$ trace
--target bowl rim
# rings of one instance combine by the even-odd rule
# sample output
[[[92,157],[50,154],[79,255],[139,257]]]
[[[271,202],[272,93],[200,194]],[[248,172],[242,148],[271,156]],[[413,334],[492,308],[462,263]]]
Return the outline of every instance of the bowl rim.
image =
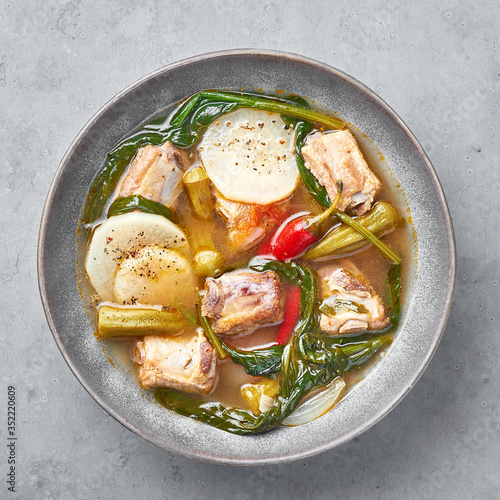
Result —
[[[149,73],[130,84],[106,102],[85,124],[70,145],[60,162],[48,191],[41,218],[37,249],[37,269],[39,290],[45,315],[53,337],[67,364],[77,379],[93,399],[110,415],[122,425],[147,441],[162,448],[180,455],[208,462],[231,465],[260,465],[287,462],[315,455],[341,445],[361,434],[377,423],[395,408],[416,384],[429,364],[441,340],[451,308],[456,278],[456,246],[452,221],[443,189],[432,164],[418,141],[407,125],[387,103],[366,85],[348,74],[327,64],[311,58],[293,53],[273,50],[248,48],[207,52],[170,63]],[[209,59],[228,56],[264,56],[312,65],[317,69],[325,70],[357,88],[369,97],[372,103],[401,129],[416,151],[432,179],[445,224],[449,251],[448,274],[445,299],[442,305],[438,323],[419,370],[414,374],[408,387],[397,394],[388,405],[358,427],[340,437],[334,441],[328,441],[313,449],[291,455],[254,460],[252,458],[244,459],[222,458],[218,455],[192,453],[166,446],[152,435],[135,426],[116,411],[96,393],[76,367],[58,333],[52,316],[47,289],[47,278],[44,263],[44,246],[47,236],[46,226],[54,200],[54,195],[68,161],[81,141],[97,120],[125,96],[147,81],[165,73],[199,62]]]

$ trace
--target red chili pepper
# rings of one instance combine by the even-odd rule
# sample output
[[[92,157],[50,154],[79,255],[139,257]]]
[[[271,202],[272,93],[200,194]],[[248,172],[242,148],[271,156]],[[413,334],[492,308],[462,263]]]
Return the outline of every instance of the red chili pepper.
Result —
[[[282,345],[287,342],[294,329],[300,315],[301,297],[301,290],[297,287],[290,287],[287,299],[283,321],[280,327],[276,340],[276,344]]]
[[[258,251],[258,255],[263,256],[273,257],[278,260],[282,260],[293,259],[300,255],[316,242],[318,241],[322,234],[322,224],[330,214],[331,210],[329,209],[318,216],[299,216],[291,220],[285,221],[272,237],[263,244]]]
[[[276,233],[276,237],[272,239],[270,245],[269,251],[276,259],[280,260],[293,259],[302,253],[319,239],[321,228],[312,223],[314,218],[299,217],[288,222]]]
[[[327,210],[316,216],[299,216],[291,220],[285,221],[271,238],[262,245],[257,254],[261,256],[273,257],[279,260],[293,259],[300,255],[318,240],[322,235],[322,224],[332,213],[335,209],[340,199],[342,188],[342,184],[339,180],[338,185],[337,195],[334,201]]]

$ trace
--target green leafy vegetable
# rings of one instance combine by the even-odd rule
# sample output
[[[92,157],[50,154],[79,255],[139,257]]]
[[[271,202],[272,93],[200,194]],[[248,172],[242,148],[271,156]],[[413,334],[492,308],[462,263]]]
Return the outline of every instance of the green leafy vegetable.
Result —
[[[83,219],[85,223],[90,223],[97,219],[101,216],[104,206],[109,197],[113,192],[117,184],[119,178],[128,164],[128,160],[108,155],[106,166],[99,174],[93,183],[88,193]]]
[[[150,144],[157,145],[164,142],[164,134],[160,131],[140,130],[122,141],[109,152],[108,156],[129,160],[142,145]]]
[[[173,114],[168,124],[172,127],[180,126],[187,118],[193,109],[194,109],[201,98],[201,93],[196,93],[189,98],[180,106],[176,110]]]
[[[218,403],[206,402],[193,398],[186,394],[171,389],[157,388],[154,394],[156,401],[163,406],[180,414],[194,419],[202,421],[222,430],[236,434],[246,434],[250,432],[253,425],[255,425],[256,417],[247,411],[234,408],[229,408]]]
[[[296,126],[295,145],[294,144],[297,166],[300,174],[304,183],[312,197],[321,205],[326,208],[327,208],[332,204],[325,188],[319,182],[309,169],[306,168],[302,154],[302,147],[304,146],[307,135],[311,132],[311,125],[307,122],[297,122]]]
[[[388,282],[390,290],[390,300],[389,315],[391,322],[392,327],[394,328],[398,325],[400,314],[400,305],[401,283],[401,263],[393,265],[389,271],[388,276]]]
[[[234,110],[239,106],[235,103],[231,102],[216,102],[207,101],[209,102],[204,102],[199,106],[195,110],[190,121],[191,130],[196,130],[200,127],[210,125],[213,121],[221,116]]]
[[[364,364],[381,348],[388,345],[392,342],[392,337],[386,333],[378,335],[369,333],[362,336],[350,337],[345,338],[341,337],[333,337],[324,335],[315,337],[311,336],[306,339],[310,347],[315,340],[318,340],[317,348],[328,349],[335,347],[341,350],[347,361],[347,366],[346,371]],[[234,362],[243,366],[247,373],[254,376],[263,376],[270,377],[279,373],[284,346],[278,345],[266,348],[249,351],[236,350],[224,343],[224,347]]]
[[[247,351],[236,349],[221,341],[224,348],[231,358],[233,362],[242,366],[249,375],[256,376],[262,376],[271,377],[280,371],[281,361],[284,349],[284,345],[277,345],[266,348],[258,349]]]
[[[249,107],[274,112],[315,123],[320,123],[328,126],[334,129],[341,129],[346,125],[341,119],[315,111],[303,106],[303,100],[298,101],[299,106],[293,99],[298,99],[294,96],[290,99],[282,99],[262,95],[243,92],[239,93],[233,92],[221,92],[217,91],[211,92],[206,91],[200,92],[201,98],[234,103],[242,107]]]
[[[300,107],[307,109],[310,109],[309,103],[303,98],[299,96],[295,95],[291,95],[286,98],[288,102],[293,103]],[[285,124],[295,128],[297,124],[302,121],[298,118],[290,115],[282,114],[281,117]]]
[[[173,214],[171,210],[162,204],[145,198],[140,195],[134,195],[117,199],[113,202],[108,211],[108,217],[119,215],[138,210],[147,213],[161,215],[172,221],[173,217]]]
[[[377,352],[382,348],[392,344],[392,337],[386,333],[384,334],[376,335],[369,333],[355,338],[349,337],[341,339],[336,338],[336,346],[340,348],[348,360],[347,371],[357,368],[365,364]]]
[[[297,338],[297,350],[300,354],[302,358],[316,364],[326,364],[338,366],[340,370],[339,375],[341,375],[348,365],[348,361],[341,349],[336,346],[331,337],[321,332],[317,333],[309,332],[306,334]]]

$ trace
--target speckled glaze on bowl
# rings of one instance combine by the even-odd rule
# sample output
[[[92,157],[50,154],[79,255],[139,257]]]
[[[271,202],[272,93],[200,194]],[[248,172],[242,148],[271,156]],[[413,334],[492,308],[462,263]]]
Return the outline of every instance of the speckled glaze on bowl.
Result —
[[[292,54],[265,51],[239,50],[203,55],[169,65],[143,78],[122,91],[96,114],[78,135],[62,160],[48,195],[41,226],[38,253],[39,284],[46,315],[55,340],[73,373],[96,401],[119,422],[143,438],[170,451],[201,460],[236,465],[254,465],[288,461],[311,456],[346,442],[371,427],[397,405],[414,385],[428,364],[439,342],[449,313],[455,278],[455,249],[452,225],[444,195],[432,166],[416,139],[395,112],[374,93],[351,77],[329,66]],[[279,428],[272,432],[254,436],[235,436],[170,412],[144,398],[144,393],[121,372],[111,365],[93,335],[93,328],[83,308],[76,277],[75,250],[78,223],[87,191],[102,165],[107,151],[145,119],[167,105],[201,89],[242,87],[286,90],[312,99],[327,109],[334,110],[369,136],[380,149],[405,192],[418,239],[417,279],[412,277],[395,341],[388,356],[329,414],[304,426],[292,428]]]

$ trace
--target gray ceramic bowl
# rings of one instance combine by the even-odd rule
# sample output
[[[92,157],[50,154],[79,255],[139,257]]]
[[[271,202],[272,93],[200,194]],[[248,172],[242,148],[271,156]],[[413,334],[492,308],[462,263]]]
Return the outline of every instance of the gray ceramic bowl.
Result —
[[[40,289],[47,318],[55,340],[76,377],[99,404],[119,422],[148,441],[173,452],[208,461],[231,464],[260,464],[288,461],[313,455],[346,442],[372,426],[398,404],[414,385],[426,367],[437,346],[445,326],[451,302],[455,275],[455,252],[452,226],[444,195],[432,166],[416,139],[392,109],[370,90],[351,77],[331,67],[296,55],[272,52],[244,50],[207,54],[169,65],[132,84],[104,106],[81,131],[62,160],[48,195],[41,226],[38,257]],[[93,334],[93,327],[83,308],[76,276],[82,271],[75,266],[75,249],[81,261],[83,243],[77,239],[77,227],[88,188],[103,164],[107,151],[148,117],[167,105],[201,89],[241,87],[285,90],[309,97],[327,109],[334,110],[369,136],[380,149],[405,192],[417,237],[412,253],[418,258],[407,282],[403,312],[396,339],[385,359],[327,415],[309,424],[294,428],[281,428],[266,434],[255,436],[235,436],[177,415],[144,398],[144,394],[124,372],[112,366]]]

